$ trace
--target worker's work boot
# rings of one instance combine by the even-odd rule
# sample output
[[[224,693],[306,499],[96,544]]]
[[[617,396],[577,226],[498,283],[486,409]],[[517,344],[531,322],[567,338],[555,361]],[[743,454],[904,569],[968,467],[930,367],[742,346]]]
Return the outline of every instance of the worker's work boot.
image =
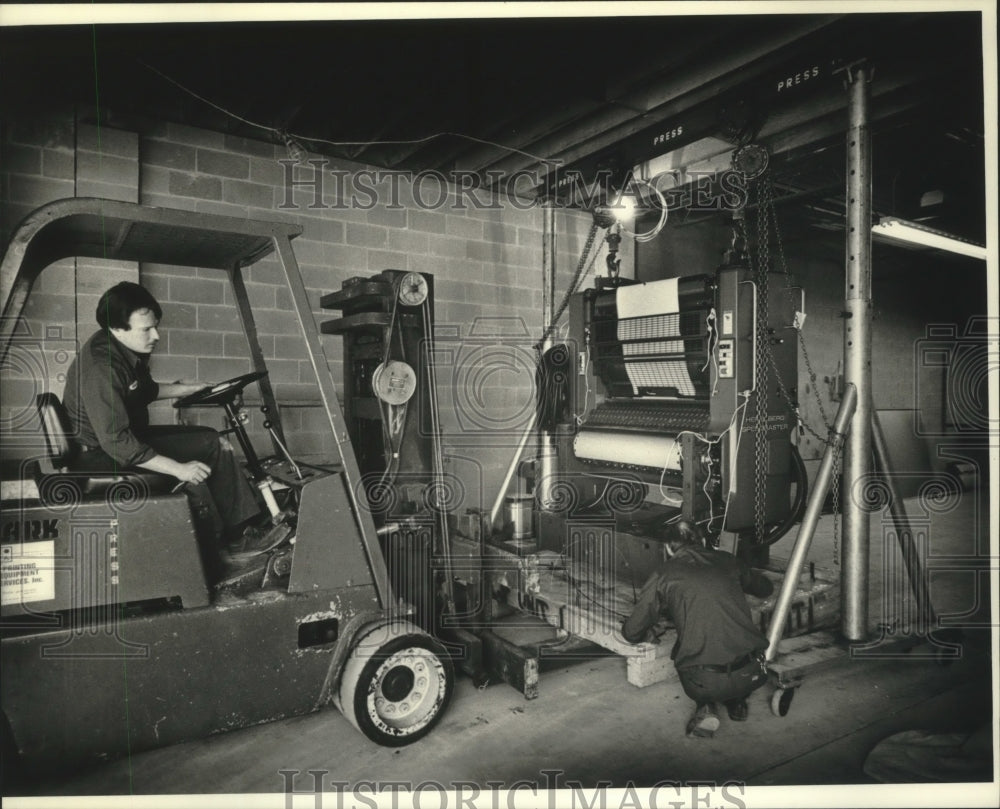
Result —
[[[293,528],[283,522],[269,528],[252,526],[246,528],[238,538],[228,541],[228,551],[232,559],[236,561],[242,561],[264,553],[281,545],[292,534]]]
[[[746,721],[748,717],[748,704],[745,698],[736,700],[730,700],[725,703],[730,721],[741,722]]]
[[[687,737],[709,738],[713,737],[715,732],[719,727],[720,721],[712,703],[702,703],[697,706],[695,714],[688,723],[687,728]]]

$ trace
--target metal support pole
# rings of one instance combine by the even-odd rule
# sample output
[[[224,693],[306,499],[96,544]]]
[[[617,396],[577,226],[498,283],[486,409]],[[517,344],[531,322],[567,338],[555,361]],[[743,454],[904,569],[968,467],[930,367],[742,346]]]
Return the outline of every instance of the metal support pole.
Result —
[[[857,406],[846,443],[844,463],[844,481],[843,560],[841,598],[843,636],[850,641],[863,641],[868,633],[869,511],[852,494],[854,485],[869,473],[871,464],[871,315],[871,213],[870,134],[868,128],[869,70],[865,63],[850,65],[846,71],[849,95],[849,127],[847,135],[847,182],[845,326],[844,333],[845,382],[857,388]]]
[[[890,515],[895,529],[911,587],[917,604],[917,625],[923,632],[928,632],[937,626],[937,617],[929,595],[927,578],[919,557],[903,502],[892,479],[887,445],[877,412],[872,410],[872,434],[876,463],[888,490]]]
[[[782,582],[782,586],[773,611],[768,633],[769,643],[765,658],[769,661],[774,658],[783,633],[800,575],[821,515],[823,503],[830,485],[835,458],[857,404],[857,391],[853,384],[846,384],[844,396],[829,435],[829,440],[813,485],[792,553]]]
[[[555,202],[548,200],[542,204],[543,226],[542,273],[543,289],[543,333],[548,335],[540,348],[543,353],[552,346],[552,337],[549,331],[553,323],[555,303],[556,248]],[[543,509],[552,503],[552,489],[555,481],[556,465],[556,455],[552,434],[547,430],[540,430],[539,435],[539,465],[537,479],[537,501]]]
[[[555,202],[547,199],[541,206],[543,219],[542,226],[542,246],[543,320],[542,325],[543,333],[547,333],[552,324],[555,305],[556,242],[555,214],[556,210]],[[551,347],[552,343],[551,333],[542,344],[542,352]]]

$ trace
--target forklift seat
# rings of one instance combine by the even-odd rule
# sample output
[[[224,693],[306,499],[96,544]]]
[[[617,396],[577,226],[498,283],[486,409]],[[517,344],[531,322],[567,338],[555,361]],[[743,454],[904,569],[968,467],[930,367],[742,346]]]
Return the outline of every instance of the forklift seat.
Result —
[[[70,471],[69,466],[76,448],[70,438],[71,430],[67,412],[58,397],[52,393],[41,393],[36,396],[36,404],[48,453],[47,464],[39,464],[39,478],[36,482],[41,494],[55,484],[68,483],[77,488],[84,495],[103,497],[114,484],[131,484],[150,494],[170,491],[176,481],[170,476],[139,469],[76,472]]]

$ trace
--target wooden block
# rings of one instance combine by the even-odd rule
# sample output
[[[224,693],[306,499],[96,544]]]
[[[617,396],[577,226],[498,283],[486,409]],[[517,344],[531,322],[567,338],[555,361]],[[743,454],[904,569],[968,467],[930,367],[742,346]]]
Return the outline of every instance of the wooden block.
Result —
[[[638,687],[644,687],[661,682],[674,681],[678,679],[677,673],[668,653],[659,657],[651,658],[630,657],[627,661],[627,681],[632,685]]]
[[[632,644],[626,641],[622,636],[616,619],[606,620],[600,615],[566,604],[562,609],[562,628],[572,634],[594,642],[616,653],[629,658],[655,658],[659,645],[647,643]]]

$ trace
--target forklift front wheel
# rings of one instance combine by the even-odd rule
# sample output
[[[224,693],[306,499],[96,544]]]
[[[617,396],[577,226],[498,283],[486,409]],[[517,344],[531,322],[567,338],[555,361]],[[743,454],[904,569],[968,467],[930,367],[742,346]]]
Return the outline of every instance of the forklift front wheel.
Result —
[[[356,644],[343,669],[335,703],[350,722],[372,740],[383,746],[398,747],[417,741],[431,731],[450,701],[454,685],[453,666],[444,648],[435,640],[408,621],[378,625],[364,634]]]

